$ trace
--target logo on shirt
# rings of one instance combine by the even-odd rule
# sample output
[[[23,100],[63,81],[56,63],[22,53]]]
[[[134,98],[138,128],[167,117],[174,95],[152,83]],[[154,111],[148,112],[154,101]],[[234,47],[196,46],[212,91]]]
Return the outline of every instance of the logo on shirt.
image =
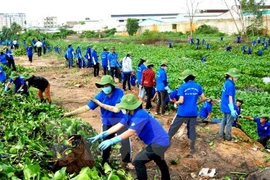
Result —
[[[199,90],[195,88],[187,88],[184,92],[186,96],[191,95],[191,96],[195,96],[198,95]],[[194,92],[187,92],[189,91],[196,91]]]
[[[131,125],[131,126],[135,126],[135,125],[134,121]]]

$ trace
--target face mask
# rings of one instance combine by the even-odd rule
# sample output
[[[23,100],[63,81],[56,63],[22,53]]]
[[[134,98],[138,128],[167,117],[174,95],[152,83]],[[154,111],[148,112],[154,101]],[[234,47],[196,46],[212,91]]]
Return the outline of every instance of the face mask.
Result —
[[[167,67],[164,67],[164,70],[167,71]]]
[[[233,78],[233,81],[237,81],[239,79],[237,78]]]
[[[113,87],[110,86],[102,88],[102,91],[107,95],[111,93],[112,92],[112,88]]]

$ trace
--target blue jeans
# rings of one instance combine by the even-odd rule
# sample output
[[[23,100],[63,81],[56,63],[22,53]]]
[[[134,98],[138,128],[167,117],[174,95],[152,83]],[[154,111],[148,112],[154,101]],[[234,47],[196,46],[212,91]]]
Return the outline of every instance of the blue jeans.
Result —
[[[73,58],[68,58],[68,67],[71,68],[72,68],[73,62]]]
[[[230,113],[224,113],[224,117],[221,122],[220,125],[219,136],[226,139],[227,140],[231,140],[232,138],[231,132],[232,126],[232,125],[234,118],[232,117]],[[225,134],[225,138],[224,135],[224,128],[226,128]]]

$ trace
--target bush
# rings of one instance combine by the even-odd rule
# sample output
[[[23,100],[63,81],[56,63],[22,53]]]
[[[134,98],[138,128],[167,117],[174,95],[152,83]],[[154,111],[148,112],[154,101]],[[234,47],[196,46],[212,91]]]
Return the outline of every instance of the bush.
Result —
[[[165,38],[164,34],[163,34],[159,32],[147,30],[141,34],[139,38],[141,43],[147,44],[156,43],[154,42],[165,40]]]
[[[218,29],[218,28],[204,24],[204,25],[199,26],[198,29],[196,29],[195,33],[200,34],[215,34],[220,33]]]
[[[256,36],[263,35],[264,29],[261,27],[259,27],[253,24],[252,24],[246,28],[246,35],[249,36]]]

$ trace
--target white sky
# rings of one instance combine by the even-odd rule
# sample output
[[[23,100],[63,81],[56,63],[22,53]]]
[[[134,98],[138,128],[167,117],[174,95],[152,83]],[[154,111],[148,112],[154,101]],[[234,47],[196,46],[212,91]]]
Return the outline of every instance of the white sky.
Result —
[[[39,20],[47,16],[58,16],[58,23],[75,20],[84,20],[86,16],[93,20],[96,19],[104,19],[105,21],[109,18],[111,14],[126,14],[149,13],[170,13],[185,12],[186,5],[185,4],[186,0],[102,0],[40,0],[14,0],[10,1],[6,1],[9,5],[0,6],[0,13],[26,13],[27,23],[29,23],[32,21]],[[201,3],[198,9],[221,8],[226,8],[224,4],[219,0],[197,0],[201,2]],[[234,0],[227,0],[231,6]]]

